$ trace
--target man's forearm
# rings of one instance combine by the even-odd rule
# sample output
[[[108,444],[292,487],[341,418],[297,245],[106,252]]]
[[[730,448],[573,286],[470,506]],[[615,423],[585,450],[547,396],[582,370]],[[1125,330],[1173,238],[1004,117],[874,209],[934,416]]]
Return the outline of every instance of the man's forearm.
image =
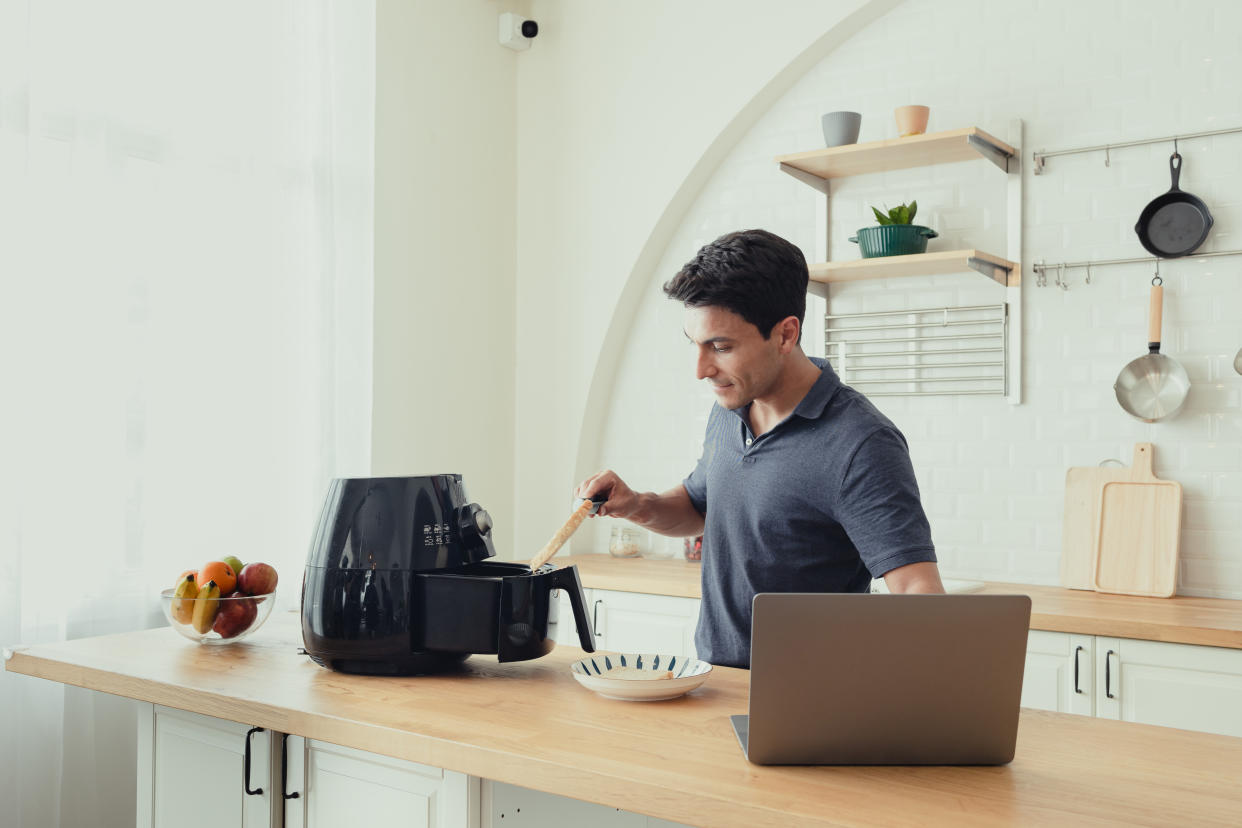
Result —
[[[704,518],[695,508],[683,486],[679,485],[663,493],[646,492],[638,495],[638,506],[631,518],[632,522],[658,534],[679,537],[688,537],[703,534]]]
[[[936,564],[931,562],[922,562],[905,565],[889,571],[883,577],[891,593],[913,593],[940,594],[945,592]]]

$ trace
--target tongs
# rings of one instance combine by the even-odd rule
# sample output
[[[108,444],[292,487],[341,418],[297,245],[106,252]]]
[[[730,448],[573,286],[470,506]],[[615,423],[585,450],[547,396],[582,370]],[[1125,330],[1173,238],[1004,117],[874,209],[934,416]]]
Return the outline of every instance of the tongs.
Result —
[[[575,532],[588,515],[596,514],[600,506],[607,501],[607,494],[600,493],[595,495],[590,499],[584,499],[575,509],[571,515],[537,555],[530,560],[530,569],[532,574],[553,557],[556,553]]]

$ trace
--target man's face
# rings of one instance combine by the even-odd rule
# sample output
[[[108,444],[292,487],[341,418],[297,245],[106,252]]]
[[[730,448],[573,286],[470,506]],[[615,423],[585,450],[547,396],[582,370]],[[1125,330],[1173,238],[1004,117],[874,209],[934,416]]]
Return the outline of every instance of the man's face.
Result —
[[[715,306],[685,308],[685,333],[696,348],[696,378],[705,380],[711,385],[719,403],[727,409],[737,409],[771,393],[779,378],[781,366],[781,347],[779,337],[764,338],[756,327],[735,313]]]

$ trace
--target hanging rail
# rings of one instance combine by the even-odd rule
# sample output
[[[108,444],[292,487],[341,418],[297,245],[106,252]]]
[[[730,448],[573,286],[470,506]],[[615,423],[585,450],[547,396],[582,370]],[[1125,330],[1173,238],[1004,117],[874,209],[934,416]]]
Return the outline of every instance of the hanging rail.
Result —
[[[1158,138],[1103,144],[1087,147],[1048,151],[1037,151],[1033,153],[1033,170],[1035,175],[1040,175],[1043,170],[1046,158],[1101,151],[1105,152],[1105,166],[1110,166],[1110,158],[1111,150],[1120,148],[1161,143],[1175,143],[1184,140],[1208,137],[1225,134],[1242,133],[1242,127],[1221,129],[1182,134]]]
[[[1064,290],[1069,288],[1064,279],[1064,272],[1071,269],[1087,268],[1086,284],[1091,284],[1091,269],[1103,266],[1143,263],[1159,265],[1160,261],[1178,261],[1148,256],[1100,260],[1091,260],[1074,262],[1052,263],[1037,262],[1031,265],[1036,277],[1036,287],[1047,287],[1047,272],[1056,271],[1056,285]],[[1225,256],[1242,255],[1242,250],[1226,250],[1195,253],[1180,258],[1186,260]]]

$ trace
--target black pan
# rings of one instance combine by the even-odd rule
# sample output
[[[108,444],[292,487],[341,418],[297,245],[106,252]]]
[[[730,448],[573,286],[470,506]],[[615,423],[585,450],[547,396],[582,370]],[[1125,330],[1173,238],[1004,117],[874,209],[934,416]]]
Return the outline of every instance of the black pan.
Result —
[[[1170,190],[1154,199],[1144,208],[1135,227],[1136,232],[1143,247],[1155,256],[1163,258],[1176,258],[1191,254],[1204,242],[1213,224],[1213,219],[1205,203],[1196,196],[1178,188],[1183,157],[1176,151],[1170,158],[1172,185]]]

